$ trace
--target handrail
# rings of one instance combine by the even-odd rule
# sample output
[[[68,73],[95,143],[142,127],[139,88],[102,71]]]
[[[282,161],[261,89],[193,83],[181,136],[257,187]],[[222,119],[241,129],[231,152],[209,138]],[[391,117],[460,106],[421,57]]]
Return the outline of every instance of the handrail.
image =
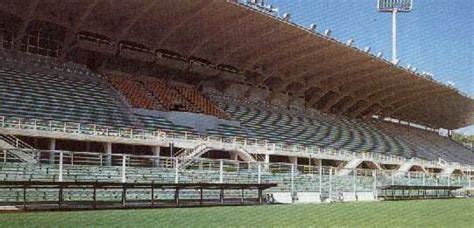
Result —
[[[220,163],[236,166],[247,167],[248,170],[256,170],[259,164],[265,164],[273,170],[285,170],[289,171],[293,165],[298,169],[302,170],[307,169],[318,170],[320,166],[312,165],[294,165],[293,163],[277,162],[267,164],[263,162],[239,161],[228,159],[193,158],[177,157],[164,157],[156,155],[143,155],[119,154],[108,154],[97,152],[67,151],[59,150],[47,150],[27,149],[23,149],[22,152],[34,154],[37,159],[46,158],[40,161],[40,163],[51,163],[51,158],[58,162],[60,154],[62,153],[64,165],[71,165],[71,166],[87,164],[93,164],[97,163],[98,166],[104,166],[103,160],[108,156],[110,156],[112,160],[117,162],[116,165],[121,166],[123,157],[126,157],[126,168],[141,167],[149,167],[147,166],[141,166],[140,163],[129,163],[133,160],[138,161],[153,161],[157,160],[169,164],[168,168],[175,168],[175,165],[185,163],[191,160],[207,164],[214,164],[209,167],[215,167],[217,172]],[[11,151],[17,151],[20,149],[0,149],[0,155],[7,155]],[[394,172],[394,170],[382,170],[360,169],[353,169],[359,171]],[[409,171],[408,174],[421,174],[424,172],[414,171]],[[334,167],[326,166],[322,166],[323,169],[334,169]],[[6,160],[2,160],[1,156],[0,157],[0,163],[9,161]],[[467,169],[463,171],[471,171]],[[48,156],[52,154],[55,156]],[[47,156],[40,156],[42,155],[49,155]]]
[[[370,152],[358,153],[342,149],[338,150],[331,148],[321,148],[314,146],[309,147],[297,145],[280,144],[270,143],[266,140],[251,139],[238,137],[204,136],[191,132],[181,131],[181,132],[157,129],[151,130],[128,128],[121,128],[92,124],[85,124],[70,122],[64,122],[51,120],[31,119],[12,117],[0,116],[0,128],[22,130],[40,130],[54,132],[59,132],[75,134],[101,136],[120,138],[148,140],[156,140],[175,141],[184,140],[188,141],[209,142],[223,146],[242,146],[249,149],[261,149],[267,151],[277,151],[295,153],[300,153],[321,155],[325,156],[338,157],[342,159],[353,158],[371,159],[380,162],[395,163],[400,164],[408,161],[407,158],[395,155],[387,155],[376,153],[368,153]],[[441,166],[438,162],[424,160],[416,157],[416,161],[423,164],[435,166]],[[443,164],[448,166],[452,163],[447,163]],[[459,164],[452,164],[459,166]]]

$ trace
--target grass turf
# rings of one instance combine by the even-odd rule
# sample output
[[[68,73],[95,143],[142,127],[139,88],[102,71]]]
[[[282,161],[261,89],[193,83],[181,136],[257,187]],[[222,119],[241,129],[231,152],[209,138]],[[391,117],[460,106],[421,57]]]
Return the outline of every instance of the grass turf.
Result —
[[[454,199],[446,200],[407,201],[389,202],[354,203],[287,205],[251,206],[243,207],[178,208],[160,209],[122,210],[98,211],[52,212],[8,213],[0,214],[0,227],[16,227],[33,226],[38,227],[105,226],[136,226],[147,227],[151,226],[168,227],[253,227],[272,226],[284,227],[293,226],[299,227],[316,226],[325,227],[329,226],[364,227],[411,227],[415,226],[432,227],[472,227],[474,223],[474,199]]]

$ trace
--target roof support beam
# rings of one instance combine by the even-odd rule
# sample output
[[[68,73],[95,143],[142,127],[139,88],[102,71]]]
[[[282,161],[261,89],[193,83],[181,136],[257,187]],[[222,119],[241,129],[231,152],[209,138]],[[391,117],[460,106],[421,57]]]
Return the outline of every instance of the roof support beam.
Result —
[[[159,3],[159,1],[148,1],[142,8],[139,12],[135,13],[129,23],[120,30],[118,30],[115,37],[114,38],[116,42],[118,42],[124,38],[128,33],[131,28],[133,28],[133,26],[145,16],[146,16],[151,9]]]
[[[312,107],[319,102],[321,98],[323,98],[326,94],[330,92],[330,91],[329,91],[326,90],[322,91],[312,97],[308,103],[308,107]]]
[[[444,90],[444,88],[441,89],[437,88],[433,88],[433,86],[428,84],[429,85],[421,85],[417,87],[413,87],[400,90],[399,91],[401,92],[395,91],[384,95],[384,96],[377,98],[377,100],[384,104],[390,104],[395,103],[399,100],[401,100],[407,97],[415,97],[419,94],[423,94],[427,92],[427,91],[440,90]]]
[[[362,78],[372,77],[381,71],[383,70],[379,69],[377,70],[373,70],[371,69],[373,68],[369,67],[363,70],[359,70],[354,72],[346,73],[338,73],[329,75],[317,80],[316,84],[317,83],[322,83],[327,81],[327,82],[324,86],[331,89],[339,91],[337,88],[340,84],[341,83],[346,81],[355,82],[353,81],[364,79]]]
[[[343,91],[346,93],[352,93],[360,89],[365,88],[371,88],[373,87],[378,88],[378,86],[386,84],[385,82],[397,79],[397,76],[401,74],[400,72],[387,71],[386,69],[380,69],[375,70],[371,73],[366,74],[354,77],[347,80],[342,81],[338,86],[338,91]]]
[[[354,97],[358,97],[362,96],[357,94],[359,94],[358,91],[364,90],[361,88],[370,87],[371,87],[372,84],[370,82],[366,82],[366,85],[360,86],[359,87],[355,86],[351,89],[352,88],[348,88],[348,90],[344,89],[340,90],[338,88],[338,91],[342,92],[340,97],[336,100],[328,105],[329,105],[328,109],[332,108],[331,106],[335,105],[345,97],[347,96]],[[343,106],[340,111],[337,112],[339,115],[342,110],[347,110],[348,106],[355,104],[356,101],[357,103],[357,99],[353,99],[353,101]],[[385,76],[379,76],[380,78],[378,81],[378,82],[387,81],[387,79],[385,79]],[[370,96],[364,96],[367,98]]]
[[[175,23],[174,23],[172,28],[166,33],[155,43],[155,47],[153,48],[157,49],[162,48],[162,47],[166,42],[173,35],[189,22],[193,20],[201,15],[206,12],[206,9],[210,8],[210,6],[217,3],[219,1],[204,1],[206,2],[199,7],[192,15],[181,15],[184,16],[180,18],[176,18]]]
[[[259,40],[267,40],[266,38],[270,36],[271,37],[276,37],[271,34],[274,34],[286,29],[284,26],[280,26],[276,27],[270,27],[270,28],[260,32],[257,36],[254,32],[255,31],[250,31],[254,34],[246,34],[242,37],[245,37],[246,42],[240,42],[240,44],[236,47],[230,50],[225,52],[226,54],[222,56],[219,57],[220,61],[220,64],[223,64],[229,61],[231,61],[229,60],[240,52],[242,52],[244,48],[251,49],[249,50],[254,49],[261,45],[261,41],[260,43]]]
[[[387,100],[383,98],[390,97],[391,95],[392,94],[388,94],[378,98],[374,100],[370,100],[366,106],[354,111],[355,117],[364,112],[366,108],[367,108],[374,104],[379,104],[383,107],[389,107],[396,103],[397,101],[402,100],[407,98],[416,97],[419,93],[423,93],[426,91],[420,91],[413,93],[409,92],[414,90],[416,90],[414,91],[421,89],[419,88],[412,88],[405,90],[405,92],[401,92],[396,94],[396,100],[390,101],[387,102]],[[408,94],[405,96],[400,96],[400,94]]]
[[[388,77],[382,76],[379,77],[372,82],[367,82],[364,84],[357,86],[351,86],[350,84],[346,84],[339,86],[339,91],[349,91],[346,93],[350,94],[352,94],[355,96],[359,96],[370,97],[370,95],[387,89],[392,88],[399,86],[405,82],[399,78],[398,77],[399,74],[395,74]]]
[[[330,111],[332,106],[336,104],[346,96],[340,95],[340,96],[336,96],[332,97],[321,107],[321,111],[325,112],[329,112]]]
[[[232,17],[230,21],[226,21],[224,26],[212,27],[218,29],[214,31],[207,31],[204,33],[209,34],[213,34],[208,36],[207,36],[191,49],[188,57],[190,57],[194,55],[200,50],[210,44],[213,43],[212,41],[230,27],[230,28],[234,27],[238,27],[243,24],[245,24],[252,20],[251,14],[239,14],[236,19],[233,18]]]
[[[14,46],[17,51],[20,47],[22,39],[26,34],[26,32],[28,28],[28,26],[35,16],[35,11],[38,5],[39,1],[40,0],[31,0],[29,5],[28,6],[25,10],[23,15],[21,15],[22,21],[18,29],[16,34],[14,36]]]
[[[323,54],[328,50],[330,49],[331,45],[322,45],[320,44],[299,53],[298,52],[298,56],[293,56],[295,57],[290,60],[288,60],[284,59],[284,63],[280,63],[281,60],[273,63],[277,68],[277,69],[272,70],[271,73],[279,72],[281,70],[279,69],[284,69],[296,63],[298,63],[304,60],[309,58],[314,59],[315,56],[319,56]]]
[[[387,93],[393,89],[394,91],[398,91],[397,87],[398,89],[399,87],[406,88],[407,88],[406,86],[402,87],[403,85],[408,84],[407,86],[410,88],[419,84],[419,81],[414,81],[404,80],[400,83],[389,85],[392,83],[388,83],[386,84],[390,86],[385,86],[370,93],[364,96],[360,93],[361,89],[357,90],[351,94],[355,97],[362,97],[361,99],[367,100],[371,101],[370,100],[374,98],[377,100],[368,103],[367,107],[372,103],[376,103],[381,101],[382,100],[377,98],[382,98],[383,100],[383,97],[388,96]],[[356,103],[359,99],[354,99],[353,101],[347,104],[340,110],[339,114],[346,112],[352,106],[356,104]],[[345,94],[348,95],[350,94]]]
[[[279,59],[284,55],[288,55],[288,51],[289,52],[295,51],[296,47],[299,43],[303,43],[309,40],[315,38],[308,34],[304,34],[302,35],[298,35],[290,37],[284,40],[281,40],[275,43],[268,43],[262,46],[266,50],[259,49],[252,53],[255,58],[249,58],[243,65],[244,69],[250,68],[256,65],[261,61],[266,62],[273,62],[274,58]],[[280,48],[274,48],[278,46]]]
[[[290,95],[286,104],[287,107],[289,107],[299,98],[298,94],[294,93],[296,94],[293,94],[291,97]]]
[[[394,108],[392,112],[388,113],[388,115],[392,115],[396,114],[405,108],[415,104],[418,104],[424,101],[433,98],[430,96],[437,94],[438,98],[440,96],[452,95],[456,94],[456,92],[451,90],[444,91],[440,91],[439,90],[435,91],[432,91],[419,96],[415,98],[410,97],[398,102],[399,103],[404,103]]]
[[[63,40],[62,51],[60,57],[61,60],[64,60],[67,55],[69,51],[73,49],[75,44],[76,38],[77,33],[81,30],[82,26],[93,10],[96,6],[98,4],[99,0],[93,0],[95,1],[90,1],[89,5],[84,12],[78,19],[78,20],[74,22],[71,28],[67,31],[66,32],[64,42]]]
[[[391,115],[395,112],[401,108],[399,107],[404,107],[408,105],[413,103],[417,103],[419,100],[423,100],[426,98],[432,98],[431,95],[439,93],[443,91],[450,92],[454,92],[452,91],[448,91],[444,88],[440,89],[436,89],[429,92],[424,91],[420,91],[413,93],[407,93],[410,95],[406,96],[402,96],[396,99],[386,103],[381,104],[381,100],[377,100],[378,103],[379,101],[382,107],[387,107],[394,106],[393,111],[385,115],[389,116]],[[358,116],[359,114],[364,112],[367,107],[373,104],[375,104],[375,102],[369,102],[365,108],[364,106],[364,110],[359,109],[354,112],[355,116]],[[399,103],[402,105],[397,105]]]
[[[350,94],[348,93],[344,93],[339,96],[340,97],[335,97],[323,106],[324,111],[328,112],[326,111],[330,110],[331,106],[337,103],[341,99],[342,99],[346,96],[350,96]],[[315,84],[319,84],[324,80],[329,80],[332,76],[332,78],[336,78],[335,81],[337,82],[340,77],[344,73],[337,73],[330,76],[324,77],[323,78],[316,81]],[[356,72],[365,72],[360,76],[357,78],[364,77],[366,76],[364,75],[371,75],[375,72],[373,71],[372,71],[370,67],[363,69]],[[324,87],[326,91],[336,90],[337,84],[329,84],[331,85],[322,85],[323,89]]]
[[[298,82],[310,74],[317,75],[317,76],[314,81],[306,81],[301,83],[304,84],[318,84],[322,82],[322,81],[330,78],[334,78],[336,81],[343,75],[347,74],[352,71],[355,69],[353,68],[361,67],[357,65],[364,62],[365,61],[353,61],[352,63],[348,63],[349,67],[348,67],[343,70],[334,72],[331,74],[324,74],[327,73],[327,69],[321,70],[316,71],[316,72],[309,70],[306,71],[298,75],[292,77],[292,80],[288,81],[287,84],[288,85],[294,82]],[[371,66],[367,67],[365,67],[355,72],[362,72],[366,70],[368,71],[371,70]]]

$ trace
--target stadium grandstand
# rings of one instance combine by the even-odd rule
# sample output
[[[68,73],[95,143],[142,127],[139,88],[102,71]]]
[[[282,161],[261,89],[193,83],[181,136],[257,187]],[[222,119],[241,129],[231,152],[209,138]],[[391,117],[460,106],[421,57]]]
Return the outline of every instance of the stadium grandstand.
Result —
[[[135,184],[157,183],[164,184],[247,184],[277,184],[263,190],[268,202],[289,203],[335,201],[377,201],[381,187],[395,185],[473,188],[474,149],[451,139],[452,130],[474,125],[474,100],[451,86],[445,85],[427,76],[400,66],[371,53],[292,22],[289,16],[280,17],[270,8],[251,1],[200,0],[70,1],[45,0],[37,1],[1,0],[0,5],[0,159],[0,183],[7,186],[9,182],[36,183],[85,182]],[[28,189],[13,184],[7,188],[0,188],[0,204],[9,205],[24,201],[39,202],[54,201],[59,197],[65,201],[79,201],[90,196],[90,189],[67,189],[59,191],[39,187]],[[205,197],[235,198],[256,193],[254,189],[225,189],[209,189]],[[97,193],[104,201],[119,199],[122,189],[100,189]],[[150,199],[150,191],[132,189],[126,199],[139,201]],[[152,199],[177,199],[174,190],[167,189],[151,194]],[[182,189],[183,199],[202,199],[202,189]]]

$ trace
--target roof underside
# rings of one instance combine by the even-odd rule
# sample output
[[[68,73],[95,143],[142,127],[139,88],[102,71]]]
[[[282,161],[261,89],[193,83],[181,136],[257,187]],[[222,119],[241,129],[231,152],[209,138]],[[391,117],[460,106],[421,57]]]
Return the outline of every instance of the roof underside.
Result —
[[[75,37],[80,31],[103,35],[116,44],[122,42],[138,44],[149,49],[151,53],[159,49],[178,53],[186,58],[196,57],[216,65],[222,64],[232,66],[252,76],[250,82],[255,86],[267,86],[274,93],[285,91],[305,99],[307,105],[324,111],[358,117],[378,114],[422,124],[436,128],[455,129],[474,124],[474,101],[453,89],[395,66],[388,62],[305,29],[240,5],[221,0],[30,0],[1,0],[0,9],[4,15],[0,25],[8,26],[14,30],[16,41],[34,25],[39,26],[46,21],[50,28],[64,30],[57,33],[63,41],[62,53],[73,51]]]

